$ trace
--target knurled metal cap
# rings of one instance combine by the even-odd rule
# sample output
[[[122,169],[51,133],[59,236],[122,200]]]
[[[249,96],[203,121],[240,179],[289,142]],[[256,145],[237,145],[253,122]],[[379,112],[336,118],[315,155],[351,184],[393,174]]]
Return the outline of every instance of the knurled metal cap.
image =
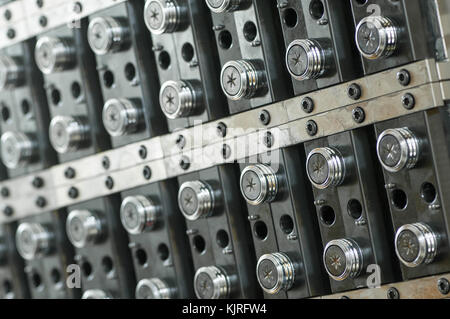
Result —
[[[72,210],[69,214],[66,220],[66,232],[69,240],[74,246],[78,248],[82,248],[88,245],[92,245],[99,241],[102,235],[103,231],[102,223],[100,218],[94,213],[90,211],[86,210]]]
[[[413,133],[407,128],[397,128],[395,129],[388,129],[382,132],[378,138],[377,143],[377,152],[378,158],[384,169],[390,172],[398,172],[404,169],[411,169],[416,165],[419,159],[419,141]]]
[[[5,55],[0,55],[0,91],[12,88],[17,87],[23,84],[24,78],[24,70],[22,62],[18,57],[13,57]]]
[[[37,223],[23,223],[18,226],[16,231],[15,238],[17,250],[22,257],[27,260],[31,260],[36,258],[40,258],[47,254],[51,251],[53,238],[53,234],[43,226]]]
[[[327,243],[324,250],[323,257],[323,262],[328,275],[333,279],[337,281],[342,281],[348,278],[354,278],[359,275],[363,267],[363,257],[361,249],[356,242],[350,239],[336,239],[338,240],[333,240]]]
[[[423,223],[416,223],[412,224],[407,224],[402,226],[397,230],[395,238],[395,250],[398,257],[405,266],[412,268],[425,264],[431,263],[437,255],[438,241],[438,237],[428,225]]]
[[[329,147],[315,148],[308,155],[306,165],[308,178],[313,186],[319,189],[325,189],[331,186],[340,186],[345,178],[345,162],[343,157],[337,149]]]
[[[325,71],[327,62],[325,53],[318,41],[309,39],[297,39],[290,43],[287,49],[285,60],[286,65],[289,72],[293,78],[300,81],[312,79],[316,79],[323,75]]]
[[[256,268],[257,279],[262,289],[269,294],[276,294],[283,290],[283,291],[287,291],[292,288],[295,280],[295,267],[287,254],[278,252],[277,253],[265,254],[259,258]]]
[[[36,141],[34,137],[21,132],[16,132],[8,131],[3,133],[1,137],[1,151],[2,161],[4,165],[10,169],[15,169],[24,166],[32,161],[37,155],[37,150],[38,150]]]
[[[161,86],[159,97],[161,109],[167,118],[174,119],[190,116],[197,112],[202,103],[202,92],[198,85],[192,81],[167,81]]]
[[[135,294],[137,299],[171,299],[171,290],[165,281],[158,278],[154,278],[148,279],[146,278],[139,281],[137,285]]]
[[[74,45],[72,40],[68,38],[60,38],[44,36],[37,41],[35,49],[35,60],[38,67],[43,74],[49,74],[69,69],[76,64],[76,54]]]
[[[173,32],[177,29],[181,22],[181,17],[182,13],[180,8],[176,1],[172,0],[147,0],[145,4],[144,11],[144,19],[147,27],[150,32],[154,34],[158,34],[169,33]]]
[[[240,187],[241,193],[246,201],[252,205],[259,205],[265,202],[272,202],[275,198],[278,191],[278,180],[276,174],[270,166],[263,164],[257,164],[255,165],[249,165],[242,171],[240,179]]]
[[[229,297],[231,289],[229,278],[225,271],[223,269],[216,266],[210,266],[206,267],[202,267],[197,270],[194,279],[194,287],[195,293],[198,299],[224,299]]]
[[[220,77],[222,90],[227,97],[232,100],[250,99],[256,95],[261,89],[266,88],[267,83],[265,70],[261,68],[260,63],[256,63],[255,61],[245,60],[238,60],[234,61],[229,61],[223,66]]]
[[[88,29],[88,41],[91,48],[97,55],[103,55],[120,51],[130,42],[130,31],[125,19],[109,17],[95,17],[90,21]]]
[[[142,116],[142,109],[135,103],[128,99],[117,99],[113,98],[108,100],[103,107],[102,116],[104,127],[110,136],[116,137],[134,133],[138,131]]]
[[[189,181],[182,184],[179,190],[178,195],[178,201],[179,207],[181,211],[185,218],[192,221],[200,218],[209,216],[212,212],[214,208],[214,196],[212,188],[206,183],[202,181],[196,180],[198,181]]]
[[[393,21],[386,17],[372,15],[364,18],[359,22],[356,28],[356,34],[355,38],[358,49],[360,53],[364,58],[372,60],[387,57],[393,54],[397,46],[398,30]]]
[[[112,299],[112,298],[111,294],[102,290],[98,289],[90,289],[92,290],[87,290],[83,293],[82,298],[83,299]]]
[[[212,12],[217,13],[231,12],[239,9],[239,7],[244,3],[249,1],[247,0],[205,0],[207,5]]]
[[[49,128],[49,135],[50,141],[54,149],[60,154],[64,154],[76,151],[82,147],[85,143],[89,141],[89,128],[87,125],[85,120],[81,118],[68,116],[57,116],[52,119]]]
[[[159,212],[159,208],[151,199],[141,195],[137,195],[135,196],[129,196],[125,198],[122,202],[120,210],[120,216],[122,224],[124,228],[128,233],[136,235],[136,234],[140,234],[147,230],[153,230],[158,220]]]

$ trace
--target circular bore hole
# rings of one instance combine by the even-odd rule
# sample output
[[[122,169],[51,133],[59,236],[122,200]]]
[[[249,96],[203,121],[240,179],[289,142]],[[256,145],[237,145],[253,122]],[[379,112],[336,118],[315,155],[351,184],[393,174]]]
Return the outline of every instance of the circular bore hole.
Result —
[[[103,77],[103,82],[105,86],[105,87],[110,88],[114,85],[115,78],[114,80],[114,74],[109,70],[108,70],[104,72]]]
[[[7,107],[4,103],[0,104],[2,105],[1,112],[2,120],[5,122],[9,120],[10,118],[10,111],[8,105]]]
[[[432,183],[426,182],[421,186],[421,196],[424,201],[429,204],[433,202],[436,198],[437,194],[436,189]]]
[[[135,253],[135,257],[139,265],[143,266],[144,265],[147,263],[147,255],[145,251],[146,250],[141,249],[137,249]]]
[[[193,238],[193,245],[196,251],[200,254],[204,253],[206,248],[206,244],[204,239],[202,236],[198,235]]]
[[[194,50],[193,46],[189,43],[187,41],[182,47],[182,57],[185,62],[191,62],[194,56]]]
[[[357,200],[355,199],[351,199],[350,201],[349,199],[347,206],[347,210],[349,214],[352,218],[356,220],[360,218],[362,215],[362,207],[361,203]]]
[[[103,270],[106,274],[110,273],[113,269],[113,262],[111,258],[112,257],[106,256],[104,258],[103,256],[102,262],[101,262]]]
[[[56,284],[60,283],[61,279],[61,275],[59,271],[57,270],[59,269],[54,268],[53,270],[52,268],[50,275],[53,283]]]
[[[310,2],[309,11],[312,18],[317,20],[321,18],[324,14],[324,6],[321,0],[313,0]]]
[[[160,244],[157,249],[157,251],[159,258],[163,261],[167,260],[169,257],[169,249],[167,245],[165,244]]]
[[[228,246],[229,244],[229,237],[226,231],[224,230],[219,230],[217,233],[216,237],[216,241],[218,245],[220,248],[224,248]]]
[[[294,228],[294,223],[292,218],[288,215],[283,215],[280,219],[280,227],[282,231],[286,234],[291,234]]]
[[[392,203],[396,209],[401,210],[405,209],[407,205],[408,201],[406,193],[402,190],[400,189],[396,189],[394,190],[393,190],[391,195],[392,197]]]
[[[74,99],[78,99],[81,95],[81,87],[79,83],[77,82],[73,82],[71,86],[71,92],[72,96]]]
[[[30,104],[28,100],[24,99],[23,101],[22,99],[21,105],[21,109],[23,114],[26,115],[30,112],[31,109]]]
[[[92,273],[92,266],[88,261],[84,261],[81,266],[82,271],[85,277],[89,277]]]
[[[218,42],[220,47],[224,49],[229,49],[232,45],[232,40],[233,42],[232,36],[230,32],[226,30],[224,30],[220,32],[218,36]]]
[[[320,210],[320,218],[323,223],[328,226],[332,226],[335,221],[335,214],[334,209],[330,206],[322,206]]]
[[[42,283],[42,279],[38,272],[33,272],[33,273],[31,277],[32,284],[34,288],[37,288],[41,287]]]
[[[124,73],[127,80],[131,82],[132,81],[135,79],[136,75],[136,69],[133,63],[127,63],[125,66]]]
[[[167,51],[163,51],[159,54],[158,61],[158,62],[161,68],[165,70],[168,69],[171,63],[171,59],[169,54]]]
[[[283,11],[283,20],[286,25],[287,26],[291,28],[295,27],[297,25],[298,19],[297,13],[294,9],[290,8],[287,9]]]
[[[53,88],[50,93],[51,97],[52,104],[56,106],[60,104],[61,102],[61,94],[59,90],[55,88]]]
[[[243,31],[244,37],[247,41],[251,42],[255,40],[257,35],[257,28],[255,24],[253,22],[249,21],[244,24]]]
[[[355,0],[355,1],[357,4],[362,6],[366,4],[367,2],[367,0]]]
[[[265,223],[261,221],[259,221],[254,224],[253,229],[254,233],[257,238],[261,240],[265,240],[267,237],[268,233],[268,229]]]
[[[3,288],[4,294],[8,294],[13,292],[13,289],[12,282],[8,280],[4,280],[3,285],[2,284]]]

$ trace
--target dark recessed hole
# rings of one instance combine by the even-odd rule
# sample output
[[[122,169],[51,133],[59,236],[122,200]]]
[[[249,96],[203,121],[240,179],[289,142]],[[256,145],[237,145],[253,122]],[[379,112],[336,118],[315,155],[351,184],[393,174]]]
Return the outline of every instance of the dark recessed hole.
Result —
[[[12,282],[8,280],[4,280],[3,285],[2,284],[3,288],[4,294],[8,294],[14,291],[13,290]]]
[[[326,225],[330,226],[334,223],[335,219],[335,214],[334,209],[330,206],[322,206],[320,210],[320,218],[322,222]]]
[[[87,261],[83,261],[81,265],[81,268],[83,273],[85,277],[89,277],[92,273],[92,265]]]
[[[295,27],[297,25],[298,19],[297,13],[294,9],[290,8],[283,10],[283,20],[286,25],[287,26],[291,28]]]
[[[81,87],[79,83],[77,82],[73,82],[71,86],[71,92],[72,96],[74,99],[78,99],[80,97],[81,93]]]
[[[53,270],[52,268],[50,275],[53,283],[56,284],[60,283],[61,279],[61,275],[58,269],[54,268]]]
[[[267,237],[268,233],[268,229],[265,223],[261,221],[259,221],[254,224],[253,229],[254,233],[257,238],[261,240],[265,240]]]
[[[196,251],[200,254],[204,252],[206,248],[206,244],[204,239],[202,236],[198,235],[193,238],[193,245]]]
[[[110,273],[113,269],[113,262],[111,258],[112,257],[106,256],[104,258],[103,256],[102,262],[101,262],[103,270],[106,274]]]
[[[433,202],[436,198],[437,194],[436,189],[432,183],[426,182],[421,186],[421,196],[424,201],[429,204]]]
[[[167,260],[169,257],[169,249],[167,245],[165,244],[160,244],[157,249],[157,251],[159,258],[163,261]]]
[[[146,250],[141,249],[137,249],[135,253],[135,257],[139,265],[143,266],[144,265],[147,263],[147,255],[145,251]]]
[[[291,234],[294,228],[294,223],[292,218],[288,215],[283,215],[280,219],[280,227],[282,231],[286,234]]]
[[[219,230],[217,233],[216,237],[216,241],[219,247],[224,248],[228,246],[229,244],[229,237],[226,231],[224,230]]]
[[[362,213],[362,207],[361,203],[357,200],[355,199],[351,199],[350,201],[349,199],[347,206],[347,210],[350,216],[355,219],[359,219],[361,217]]]
[[[133,81],[135,79],[136,75],[136,70],[135,66],[131,63],[127,63],[125,66],[124,72],[125,76],[128,81]]]
[[[317,20],[321,18],[324,14],[324,6],[321,0],[313,0],[310,2],[309,11],[312,18]]]
[[[52,104],[56,106],[60,104],[61,100],[61,94],[59,90],[55,88],[53,88],[50,93]]]
[[[255,40],[257,35],[257,28],[255,24],[253,22],[249,21],[244,24],[243,31],[244,37],[247,41],[251,42]]]
[[[218,36],[218,42],[221,48],[225,49],[229,49],[232,45],[232,40],[233,42],[232,36],[230,32],[226,30],[224,30],[220,32]]]
[[[9,121],[10,115],[10,111],[8,106],[7,106],[3,103],[0,105],[2,106],[1,111],[2,119],[5,123],[8,119]]]
[[[104,72],[103,77],[103,82],[105,86],[105,87],[110,88],[114,85],[114,80],[115,82],[114,75],[110,70],[108,70]]]
[[[169,68],[171,61],[171,59],[169,54],[167,51],[163,51],[159,54],[158,61],[158,62],[161,68],[165,70]]]
[[[34,288],[38,288],[42,285],[42,281],[41,277],[38,272],[33,272],[32,276],[31,277],[32,284]]]
[[[21,105],[21,109],[23,114],[26,115],[30,112],[31,106],[30,108],[30,104],[28,100],[24,99],[23,101],[22,99]]]
[[[396,209],[402,210],[405,208],[406,208],[408,200],[407,197],[406,193],[402,190],[400,189],[396,189],[392,191],[391,195],[392,199],[392,203]]]
[[[182,47],[182,57],[185,62],[191,62],[194,56],[194,50],[193,46],[189,43],[187,41]]]

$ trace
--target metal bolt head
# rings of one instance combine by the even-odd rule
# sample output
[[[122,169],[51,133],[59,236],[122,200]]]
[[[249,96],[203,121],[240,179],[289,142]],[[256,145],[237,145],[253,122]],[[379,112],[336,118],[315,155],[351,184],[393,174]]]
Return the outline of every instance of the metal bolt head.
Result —
[[[184,156],[182,156],[182,157],[179,164],[181,169],[186,170],[188,170],[190,166],[190,161],[188,157]]]
[[[4,198],[5,198],[9,197],[10,193],[8,188],[6,187],[2,187],[0,191],[0,195]]]
[[[318,127],[315,121],[311,120],[308,120],[306,124],[306,131],[309,136],[314,136],[316,135],[318,131]]]
[[[405,109],[410,110],[414,108],[415,104],[415,99],[413,95],[409,93],[407,93],[402,96],[402,104]]]
[[[68,190],[68,194],[69,198],[74,199],[78,197],[79,193],[78,189],[74,187],[72,187]]]
[[[354,100],[357,100],[361,98],[362,92],[361,88],[358,84],[354,83],[350,85],[349,86],[347,89],[347,93],[350,98]]]
[[[355,122],[361,124],[359,123],[363,123],[365,119],[365,110],[360,107],[356,107],[352,112],[352,117]]]
[[[411,80],[411,76],[408,70],[404,69],[401,69],[396,75],[396,77],[399,83],[403,86],[407,86],[409,85]]]
[[[138,151],[139,155],[140,158],[142,159],[146,159],[147,155],[147,151],[146,147],[142,145],[143,146],[140,146]]]
[[[314,109],[314,103],[312,99],[308,97],[304,97],[301,102],[301,106],[304,112],[307,113],[311,113]]]
[[[263,143],[267,148],[271,148],[273,146],[274,142],[274,138],[272,133],[270,132],[266,132],[263,139]]]
[[[149,180],[151,178],[152,174],[152,172],[149,166],[145,166],[143,170],[143,175],[146,180]]]
[[[6,217],[11,217],[14,213],[14,211],[12,207],[10,206],[6,206],[5,208],[4,206],[3,213]]]
[[[34,177],[32,183],[32,185],[33,187],[38,189],[43,187],[44,185],[44,180],[40,177]]]
[[[442,295],[446,295],[450,293],[450,282],[445,278],[440,278],[437,283],[437,284],[438,289]]]
[[[40,208],[44,208],[46,206],[47,202],[45,198],[41,196],[39,196],[36,200],[35,205],[36,203],[36,206]]]
[[[75,170],[71,167],[69,167],[65,169],[64,174],[67,179],[72,179],[74,178],[76,174]]]
[[[110,161],[108,157],[106,156],[105,155],[102,159],[102,167],[106,170],[110,168]]]
[[[221,122],[219,122],[216,128],[216,129],[218,136],[223,138],[226,137],[227,131],[227,127],[225,123]]]
[[[395,299],[400,299],[400,294],[398,290],[394,287],[390,287],[387,292],[387,298],[390,299],[394,300]]]
[[[110,191],[114,186],[114,179],[113,181],[112,177],[108,176],[105,181],[105,185],[107,189],[108,188]]]
[[[266,126],[267,125],[270,123],[271,117],[269,112],[265,110],[262,110],[259,114],[259,119],[262,124]]]

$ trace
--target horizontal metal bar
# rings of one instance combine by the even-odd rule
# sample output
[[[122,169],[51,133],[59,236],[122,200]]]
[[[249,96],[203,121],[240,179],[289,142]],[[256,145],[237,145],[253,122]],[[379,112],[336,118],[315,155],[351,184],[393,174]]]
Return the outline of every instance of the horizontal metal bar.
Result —
[[[218,121],[201,125],[178,132],[154,138],[64,164],[58,165],[39,173],[10,180],[0,183],[0,187],[7,187],[10,191],[9,197],[2,200],[0,209],[10,205],[14,212],[11,216],[0,215],[0,222],[6,222],[42,212],[56,209],[91,199],[108,195],[128,189],[178,176],[224,163],[238,161],[270,150],[262,143],[267,130],[272,134],[273,140],[272,151],[316,138],[333,134],[408,114],[444,105],[443,95],[448,93],[448,82],[437,81],[436,65],[431,59],[414,63],[403,67],[410,72],[412,80],[411,85],[406,88],[393,83],[398,69],[394,69],[357,80],[364,93],[358,102],[349,99],[346,93],[347,84],[326,88],[310,94],[317,106],[315,112],[309,114],[297,112],[303,96],[263,107],[271,114],[271,123],[267,127],[260,123],[258,116],[261,109],[252,110],[220,120],[229,127],[226,139],[219,138],[215,132]],[[402,105],[402,95],[409,93],[415,97],[415,106],[413,110],[407,110]],[[352,119],[352,112],[355,107],[361,107],[365,113],[365,121],[359,125]],[[305,128],[307,123],[312,120],[317,124],[318,130],[316,136],[309,136]],[[35,189],[32,185],[32,181],[35,176],[40,176],[46,184],[40,189]],[[180,134],[185,136],[187,143],[185,148],[179,149],[175,142]],[[65,179],[64,172],[69,166],[76,171],[76,177],[72,179]],[[47,206],[41,208],[37,207],[35,202],[38,197],[45,197]],[[111,167],[106,171],[101,164],[104,157],[108,157]],[[107,177],[113,178],[114,186],[111,190],[104,185]],[[77,188],[78,196],[74,199],[67,195],[72,187]],[[183,158],[191,163],[188,169],[181,169],[180,162]],[[143,146],[147,149],[147,157],[143,160],[139,155],[139,151]],[[144,178],[143,169],[149,167],[152,173],[150,179]],[[227,158],[222,158],[224,146],[227,150]]]

